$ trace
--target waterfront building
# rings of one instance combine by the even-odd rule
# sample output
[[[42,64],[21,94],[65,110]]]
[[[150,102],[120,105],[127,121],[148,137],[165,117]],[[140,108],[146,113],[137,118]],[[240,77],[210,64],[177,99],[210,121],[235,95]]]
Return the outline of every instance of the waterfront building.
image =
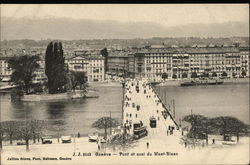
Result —
[[[207,48],[191,49],[187,50],[190,62],[190,68],[188,74],[190,77],[192,72],[196,72],[198,76],[199,75],[209,74],[211,77],[213,73],[217,73],[214,75],[221,76],[222,72],[226,72],[228,77],[233,77],[240,74],[240,59],[239,50],[235,48],[210,48],[212,47]]]
[[[249,70],[250,62],[249,47],[240,47],[239,50],[240,50],[240,54],[241,68],[241,74],[243,77],[244,75],[244,74],[242,75],[242,73],[244,73],[245,72],[247,77],[248,75],[249,77]]]
[[[193,72],[196,72],[198,76],[207,76],[220,77],[224,71],[225,73],[226,71],[227,77],[238,77],[242,76],[243,69],[246,73],[246,76],[249,76],[249,49],[240,49],[236,47],[215,47],[210,45],[206,47],[204,45],[188,48],[178,48],[176,47],[166,48],[162,46],[160,47],[155,47],[139,48],[136,50],[125,52],[124,51],[122,57],[119,52],[113,53],[109,59],[108,63],[110,71],[117,75],[117,73],[125,72],[127,76],[134,77],[141,77],[150,79],[155,80],[160,80],[163,73],[167,73],[169,79],[177,79],[190,78]]]
[[[9,68],[8,63],[8,59],[9,61],[10,57],[0,57],[0,80],[4,82],[6,82],[10,81],[11,76],[12,72],[11,68]]]
[[[105,58],[100,55],[96,54],[78,54],[80,55],[76,55],[73,57],[66,59],[65,62],[68,66],[68,69],[74,71],[78,71],[85,72],[87,79],[88,82],[99,81],[104,81],[105,78],[104,59]]]
[[[34,79],[35,82],[43,82],[47,80],[47,77],[45,73],[45,59],[41,56],[40,55],[40,60],[38,62],[39,66],[40,66],[38,70],[36,72],[35,70],[35,75],[36,75]]]
[[[124,76],[123,75],[127,77],[129,64],[128,57],[128,52],[126,51],[118,51],[117,50],[110,52],[110,54],[108,56],[108,70],[107,74],[122,76]]]
[[[9,68],[8,61],[11,57],[0,57],[0,77],[1,81],[5,82],[9,82],[11,78],[12,70],[13,69]],[[36,72],[35,70],[35,74],[34,81],[36,82],[40,82],[46,80],[45,69],[45,61],[44,59],[40,59],[38,62],[39,66],[40,66],[38,70]]]

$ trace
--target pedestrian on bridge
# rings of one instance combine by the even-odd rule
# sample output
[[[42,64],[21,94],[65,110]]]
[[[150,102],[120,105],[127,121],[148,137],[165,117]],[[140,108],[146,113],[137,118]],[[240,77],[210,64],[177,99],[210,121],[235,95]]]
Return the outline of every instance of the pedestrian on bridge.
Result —
[[[149,142],[146,143],[147,149],[149,148]]]

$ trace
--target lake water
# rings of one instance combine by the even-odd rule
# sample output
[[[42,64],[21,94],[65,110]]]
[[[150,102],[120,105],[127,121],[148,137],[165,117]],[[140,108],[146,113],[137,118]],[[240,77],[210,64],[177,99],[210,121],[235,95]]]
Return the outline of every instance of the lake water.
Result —
[[[99,98],[81,99],[65,101],[49,102],[36,102],[14,103],[10,102],[10,93],[0,93],[1,121],[8,120],[17,120],[34,119],[47,120],[49,125],[48,134],[57,134],[58,130],[62,134],[66,135],[79,132],[84,136],[97,130],[91,127],[92,123],[102,116],[109,116],[110,112],[112,117],[120,121],[122,116],[122,87],[97,87],[94,89],[98,90]],[[161,89],[161,94],[165,92],[167,101],[175,99],[176,118],[178,122],[180,117],[181,118],[191,113],[191,108],[193,113],[197,113],[211,117],[223,115],[223,116],[227,115],[234,116],[247,123],[249,123],[249,86],[246,82],[241,84],[227,84],[216,86],[177,87],[175,86],[160,87],[156,87]]]
[[[173,106],[171,100],[175,99],[175,112],[177,121],[187,115],[191,114],[191,109],[193,114],[200,114],[208,117],[223,116],[233,116],[249,124],[249,85],[246,81],[245,83],[231,84],[226,84],[214,86],[176,87],[173,86],[157,87],[156,88],[158,92],[160,88],[160,94],[163,99],[164,95],[164,92],[166,92],[166,99],[172,108]]]
[[[75,133],[80,132],[81,135],[86,135],[95,131],[96,129],[91,126],[93,122],[101,117],[106,116],[110,116],[111,111],[111,117],[121,121],[122,93],[122,87],[96,87],[97,93],[98,91],[99,98],[79,99],[71,100],[67,101],[47,102],[34,102],[12,103],[10,101],[10,93],[0,93],[1,105],[1,121],[6,120],[14,120],[18,119],[22,120],[26,119],[33,119],[48,120],[49,128],[48,134],[56,135],[58,131],[62,134],[68,135]]]

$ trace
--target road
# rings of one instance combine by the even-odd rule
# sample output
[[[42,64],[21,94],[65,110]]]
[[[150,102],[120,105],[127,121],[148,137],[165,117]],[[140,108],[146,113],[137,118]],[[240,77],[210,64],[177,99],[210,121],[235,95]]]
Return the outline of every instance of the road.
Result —
[[[146,126],[148,131],[148,136],[145,137],[139,140],[139,146],[143,146],[136,149],[141,148],[141,150],[145,150],[146,144],[148,141],[150,149],[155,149],[159,150],[159,148],[166,149],[170,148],[174,149],[178,146],[183,147],[179,143],[181,136],[181,131],[176,129],[177,127],[174,122],[169,116],[169,114],[165,120],[161,112],[165,110],[163,107],[162,103],[158,103],[159,99],[155,93],[150,85],[144,85],[148,82],[144,81],[138,81],[139,91],[137,94],[136,87],[137,81],[131,81],[126,83],[126,88],[125,97],[127,96],[130,100],[125,101],[124,108],[124,124],[127,121],[132,123],[137,123],[138,121],[142,121],[144,126]],[[157,128],[150,128],[150,117],[154,116],[157,120]],[[169,131],[169,133],[167,133],[169,126],[175,128],[171,136]],[[136,105],[140,105],[140,109],[138,112],[136,109]],[[133,135],[133,126],[129,133]],[[133,102],[135,105],[135,107],[132,107]],[[128,102],[129,106],[125,106]],[[146,93],[143,93],[145,89]]]

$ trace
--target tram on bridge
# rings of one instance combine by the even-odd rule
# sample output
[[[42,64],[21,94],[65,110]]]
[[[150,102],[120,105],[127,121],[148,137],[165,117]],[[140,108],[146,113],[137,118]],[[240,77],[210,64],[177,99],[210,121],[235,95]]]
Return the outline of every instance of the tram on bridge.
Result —
[[[156,128],[156,118],[154,117],[150,117],[150,127],[152,128]]]
[[[139,121],[133,124],[134,129],[133,130],[133,136],[135,140],[136,138],[136,140],[146,136],[148,135],[147,127],[145,125],[144,127],[142,121]]]

